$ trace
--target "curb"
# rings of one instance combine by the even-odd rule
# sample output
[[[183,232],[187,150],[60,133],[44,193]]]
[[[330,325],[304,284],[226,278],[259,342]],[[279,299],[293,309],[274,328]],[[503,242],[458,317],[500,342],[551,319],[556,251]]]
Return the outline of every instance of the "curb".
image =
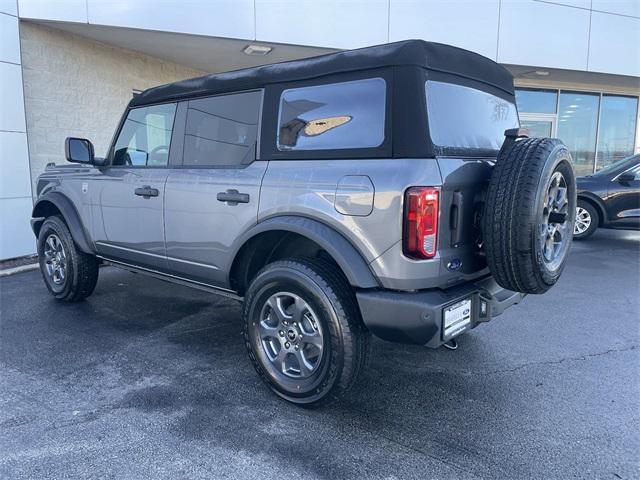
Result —
[[[33,264],[29,264],[2,270],[0,270],[0,278],[24,272],[35,270],[39,268],[38,262]]]

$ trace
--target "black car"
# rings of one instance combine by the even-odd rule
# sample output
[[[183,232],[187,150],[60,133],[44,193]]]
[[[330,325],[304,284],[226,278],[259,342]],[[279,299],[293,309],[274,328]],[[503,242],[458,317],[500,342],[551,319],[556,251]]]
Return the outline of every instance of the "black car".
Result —
[[[574,229],[574,238],[579,240],[589,238],[598,227],[628,229],[640,229],[640,155],[638,154],[618,161],[591,175],[577,178],[578,196],[576,221]]]

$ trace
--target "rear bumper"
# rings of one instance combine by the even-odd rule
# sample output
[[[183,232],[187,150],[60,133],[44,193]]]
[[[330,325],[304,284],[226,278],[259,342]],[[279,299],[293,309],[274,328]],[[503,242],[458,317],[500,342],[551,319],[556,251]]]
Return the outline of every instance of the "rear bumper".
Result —
[[[356,294],[364,322],[373,334],[382,339],[394,342],[417,344],[435,348],[462,333],[500,314],[507,308],[520,302],[525,294],[506,290],[499,286],[491,276],[486,278],[456,286],[445,290],[435,289],[413,292],[403,292],[387,290],[360,290]],[[471,310],[469,323],[461,329],[444,337],[443,310],[466,299],[470,300]]]

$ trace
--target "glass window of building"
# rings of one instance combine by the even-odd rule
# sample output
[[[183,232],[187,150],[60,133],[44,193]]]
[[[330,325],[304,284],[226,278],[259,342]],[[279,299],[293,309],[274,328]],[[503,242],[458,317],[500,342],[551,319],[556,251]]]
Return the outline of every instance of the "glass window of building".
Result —
[[[557,118],[556,112],[557,108],[558,93],[556,90],[538,89],[516,89],[516,101],[518,108],[520,120],[520,126],[529,130],[529,134],[533,137],[554,137]]]
[[[565,143],[571,152],[576,175],[587,175],[594,173],[596,143],[598,119],[598,112],[600,96],[596,94],[577,92],[567,92],[563,91],[560,95],[558,118],[557,137]]]
[[[638,98],[613,95],[603,95],[601,107],[596,166],[598,170],[618,160],[633,155],[636,130],[636,122],[638,111]]]
[[[551,137],[554,135],[553,128],[553,120],[545,120],[527,119],[523,118],[520,123],[522,128],[528,129],[530,137]]]
[[[527,88],[515,89],[521,127],[529,129],[531,136],[542,137],[550,136],[560,138],[569,148],[572,154],[576,175],[591,174],[622,158],[632,155],[635,147],[639,102],[638,97],[590,92],[577,92]]]
[[[535,89],[516,89],[516,101],[519,112],[533,113],[552,114],[556,113],[557,103],[557,91],[553,90]]]

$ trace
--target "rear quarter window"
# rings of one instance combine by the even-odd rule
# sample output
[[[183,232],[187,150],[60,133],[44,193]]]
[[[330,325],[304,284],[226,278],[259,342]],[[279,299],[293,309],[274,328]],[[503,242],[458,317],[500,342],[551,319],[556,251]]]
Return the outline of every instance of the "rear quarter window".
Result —
[[[352,149],[379,147],[384,141],[386,93],[386,81],[380,77],[360,80],[289,89],[282,92],[280,99],[278,121],[277,146],[280,151]]]
[[[519,123],[515,104],[491,94],[472,88],[454,84],[435,81],[426,81],[425,87],[429,129],[432,141],[436,146],[465,149],[499,150],[503,142],[505,130],[518,127]]]

